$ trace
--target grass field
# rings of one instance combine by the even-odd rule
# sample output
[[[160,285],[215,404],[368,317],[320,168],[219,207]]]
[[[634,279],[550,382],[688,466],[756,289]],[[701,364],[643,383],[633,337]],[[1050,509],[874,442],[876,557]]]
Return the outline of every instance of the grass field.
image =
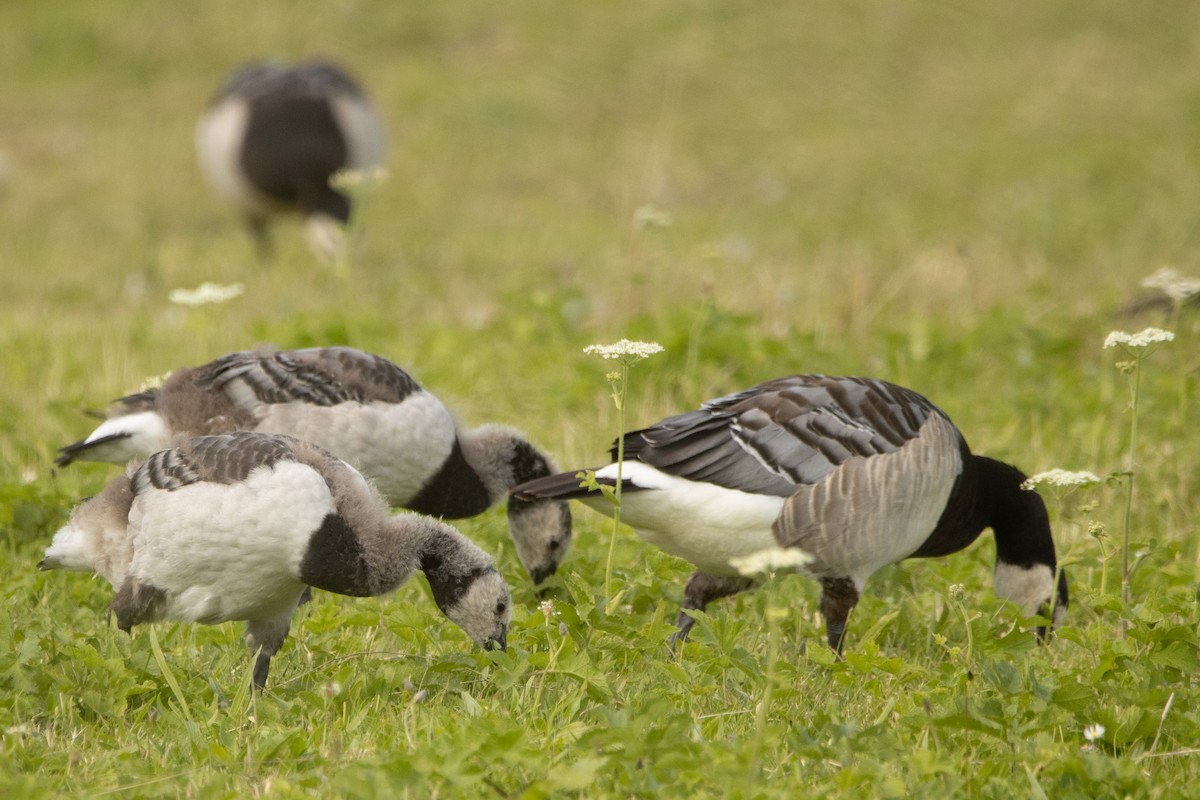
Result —
[[[1191,797],[1200,774],[1197,565],[1200,561],[1200,317],[1194,309],[1129,311],[1144,277],[1165,265],[1200,277],[1200,6],[1189,3],[793,3],[331,2],[320,10],[284,1],[60,2],[0,5],[0,567],[0,795],[8,797],[783,797]],[[1130,506],[1129,478],[1048,500],[1073,597],[1068,623],[1049,647],[1037,647],[1015,611],[993,598],[991,537],[946,560],[908,562],[877,573],[851,621],[847,659],[837,663],[823,646],[814,583],[793,576],[714,607],[675,659],[665,649],[689,566],[642,545],[627,529],[618,536],[613,597],[603,595],[611,520],[577,507],[575,549],[551,584],[552,613],[544,614],[514,555],[499,508],[458,527],[497,557],[517,604],[508,653],[480,653],[439,614],[421,577],[378,601],[321,595],[298,616],[264,695],[254,699],[240,626],[158,626],[127,636],[105,623],[111,590],[103,580],[34,568],[76,499],[96,492],[116,468],[82,464],[54,474],[55,449],[91,430],[88,411],[164,372],[268,341],[284,347],[349,343],[398,361],[471,423],[513,423],[567,466],[597,465],[617,429],[603,364],[581,349],[625,337],[660,342],[667,351],[633,367],[627,416],[632,427],[780,374],[869,374],[913,387],[947,410],[976,450],[1035,472],[1056,468],[1136,475]],[[363,208],[364,240],[344,278],[311,256],[295,219],[277,225],[278,258],[264,265],[237,220],[210,195],[193,160],[192,133],[197,115],[228,70],[248,57],[294,58],[314,53],[336,56],[363,80],[390,128],[389,178]],[[1104,337],[1151,326],[1177,334],[1142,362],[1132,449],[1130,378]],[[241,281],[245,293],[228,303],[191,308],[168,303],[169,290]],[[1120,596],[1124,535],[1135,562],[1129,603]]]

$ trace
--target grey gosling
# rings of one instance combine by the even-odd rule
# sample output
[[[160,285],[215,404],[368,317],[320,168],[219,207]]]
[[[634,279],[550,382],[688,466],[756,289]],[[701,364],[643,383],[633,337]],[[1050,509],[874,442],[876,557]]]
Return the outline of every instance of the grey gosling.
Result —
[[[315,445],[286,436],[240,432],[191,438],[111,481],[101,493],[76,507],[68,524],[56,533],[38,568],[96,572],[112,584],[117,593],[110,607],[120,629],[165,619],[210,624],[244,619],[249,646],[257,653],[252,680],[260,690],[266,683],[271,659],[284,642],[295,610],[307,585],[349,596],[377,596],[393,591],[419,569],[425,574],[439,609],[481,647],[505,649],[511,603],[508,589],[489,556],[448,525],[418,514],[389,515],[388,507],[356,470]]]
[[[198,435],[241,430],[286,434],[314,442],[362,471],[392,505],[451,520],[478,515],[504,498],[511,486],[555,472],[552,462],[514,429],[492,425],[469,429],[460,427],[442,402],[391,361],[346,346],[283,351],[268,348],[229,354],[202,366],[175,370],[160,387],[116,400],[109,419],[81,441],[62,447],[56,463],[64,467],[76,459],[120,463],[145,458],[168,445],[177,434]],[[509,528],[519,559],[536,584],[553,574],[569,549],[572,533],[570,511],[566,501],[512,499],[506,505]]]

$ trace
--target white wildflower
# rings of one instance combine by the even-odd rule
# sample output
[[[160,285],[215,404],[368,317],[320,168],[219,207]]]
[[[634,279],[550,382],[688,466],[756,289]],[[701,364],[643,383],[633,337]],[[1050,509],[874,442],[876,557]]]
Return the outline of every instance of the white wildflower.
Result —
[[[168,372],[155,376],[149,377],[143,380],[139,386],[136,393],[142,393],[160,388],[166,380],[172,373]]]
[[[1070,471],[1057,468],[1035,474],[1022,483],[1021,488],[1028,491],[1036,491],[1039,486],[1062,488],[1087,487],[1096,485],[1102,482],[1100,477],[1089,471]]]
[[[650,204],[639,206],[635,211],[633,220],[635,228],[642,230],[652,228],[667,228],[673,224],[673,217],[671,213]]]
[[[1106,338],[1103,346],[1107,349],[1116,346],[1123,346],[1127,348],[1143,348],[1161,342],[1173,341],[1174,337],[1173,332],[1157,328],[1147,328],[1133,335],[1122,331],[1111,331]]]
[[[226,302],[240,296],[244,290],[243,284],[222,285],[210,282],[206,282],[194,289],[174,289],[169,294],[170,302],[181,305],[194,306]]]
[[[662,346],[653,342],[643,342],[623,339],[616,343],[609,345],[589,345],[583,349],[584,354],[597,355],[606,359],[621,359],[625,358],[642,359],[665,350]]]
[[[560,613],[556,611],[554,603],[552,600],[544,600],[539,605],[539,609],[543,614],[547,620]]]
[[[742,575],[746,577],[756,577],[782,571],[792,571],[808,563],[812,560],[811,556],[797,548],[776,548],[763,549],[744,557],[737,557],[730,559],[730,564]]]
[[[1102,724],[1094,723],[1084,728],[1083,733],[1084,738],[1090,743],[1102,738],[1106,731],[1105,727]]]
[[[1171,267],[1163,267],[1140,282],[1143,287],[1161,290],[1175,303],[1182,303],[1194,295],[1200,294],[1200,279],[1182,275],[1175,269]]]
[[[964,584],[960,583],[949,584],[947,589],[949,596],[953,598],[959,598],[965,593]]]
[[[336,189],[352,191],[365,187],[370,187],[378,185],[386,181],[389,177],[389,172],[385,166],[375,166],[364,169],[342,169],[332,175],[329,180],[330,186]]]

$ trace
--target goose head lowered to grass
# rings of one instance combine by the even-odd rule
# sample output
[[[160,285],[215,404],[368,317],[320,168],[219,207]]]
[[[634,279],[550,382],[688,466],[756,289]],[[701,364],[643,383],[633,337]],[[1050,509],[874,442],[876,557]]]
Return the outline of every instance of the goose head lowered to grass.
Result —
[[[356,82],[337,64],[313,60],[289,66],[256,62],[241,67],[226,80],[197,124],[196,144],[199,163],[214,192],[244,216],[263,254],[269,253],[268,220],[278,212],[299,212],[306,217],[310,242],[321,255],[332,257],[340,250],[341,231],[351,216],[351,200],[329,182],[339,170],[363,170],[381,165],[384,158],[384,130],[378,114]]]
[[[160,387],[116,400],[110,417],[86,438],[61,448],[57,463],[62,467],[77,459],[118,463],[146,457],[164,447],[178,434],[197,435],[243,430],[284,434],[311,441],[335,454],[368,476],[391,505],[453,520],[478,515],[505,497],[511,486],[553,473],[553,463],[514,429],[490,424],[472,429],[459,426],[445,406],[398,366],[383,358],[345,346],[281,351],[268,348],[229,354],[202,366],[175,370]],[[537,584],[556,571],[571,543],[571,517],[566,501],[512,499],[506,507],[510,531],[519,559]]]
[[[481,647],[505,649],[511,606],[509,591],[490,557],[449,525],[412,512],[390,517],[388,507],[356,470],[317,446],[290,437],[246,432],[191,438],[111,481],[101,493],[77,506],[68,524],[56,533],[39,568],[95,572],[110,581],[117,593],[110,607],[121,629],[164,619],[210,624],[245,620],[248,644],[258,653],[252,679],[258,688],[265,686],[271,659],[285,640],[295,610],[307,586],[351,596],[375,596],[393,591],[418,569],[425,574],[438,607]]]
[[[1058,570],[1047,513],[1041,497],[1020,487],[1027,476],[1013,466],[971,453],[961,433],[941,410],[918,393],[887,382],[868,378],[802,375],[772,380],[625,435],[620,517],[647,541],[697,567],[688,582],[674,640],[685,638],[694,621],[686,612],[753,586],[754,580],[739,573],[732,563],[775,548],[797,548],[811,559],[803,569],[822,583],[821,607],[830,647],[841,650],[847,619],[871,575],[880,568],[907,558],[943,556],[966,548],[989,526],[996,541],[995,591],[1031,615],[1048,607],[1052,623],[1057,623],[1069,603],[1065,575]],[[524,502],[575,499],[603,512],[611,511],[611,503],[598,492],[588,492],[573,471],[536,479],[513,488],[511,496]],[[616,464],[594,470],[599,483],[616,485]]]

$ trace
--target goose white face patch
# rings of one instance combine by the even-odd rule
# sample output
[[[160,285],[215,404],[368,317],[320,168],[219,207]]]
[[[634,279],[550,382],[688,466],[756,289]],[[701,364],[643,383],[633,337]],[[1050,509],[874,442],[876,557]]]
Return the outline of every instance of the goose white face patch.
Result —
[[[469,587],[463,595],[444,611],[447,617],[460,626],[475,643],[482,647],[489,647],[489,642],[500,644],[505,641],[507,628],[510,620],[512,603],[507,586],[498,572],[492,570],[478,577]]]
[[[1036,564],[1028,568],[998,561],[994,577],[994,590],[996,595],[1017,604],[1028,617],[1036,614],[1044,604],[1050,603],[1054,593],[1054,574],[1047,565]],[[1059,616],[1059,609],[1055,609],[1055,616]]]

